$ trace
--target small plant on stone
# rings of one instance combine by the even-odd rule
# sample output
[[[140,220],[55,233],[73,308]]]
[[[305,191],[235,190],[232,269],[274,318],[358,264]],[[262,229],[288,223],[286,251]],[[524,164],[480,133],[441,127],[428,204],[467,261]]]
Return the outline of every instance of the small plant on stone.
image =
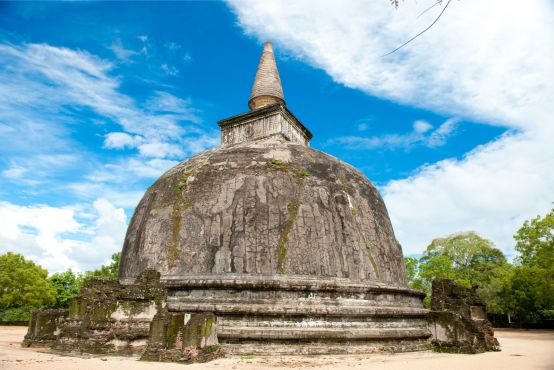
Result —
[[[275,169],[280,170],[282,169],[282,161],[277,159],[273,159],[271,163]]]
[[[183,190],[187,185],[187,182],[190,175],[186,173],[184,174],[183,174],[179,180],[177,186],[179,190]]]

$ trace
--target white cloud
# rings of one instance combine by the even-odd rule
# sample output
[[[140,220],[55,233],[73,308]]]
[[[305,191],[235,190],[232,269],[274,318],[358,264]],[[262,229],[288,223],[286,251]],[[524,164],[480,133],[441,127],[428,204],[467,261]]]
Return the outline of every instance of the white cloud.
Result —
[[[152,142],[140,145],[138,147],[140,154],[146,157],[166,158],[169,157],[175,158],[176,157],[184,157],[184,152],[178,145],[160,142]]]
[[[17,153],[20,155],[12,155],[6,168],[2,172],[5,181],[20,185],[23,184],[33,186],[25,187],[18,187],[18,190],[28,192],[37,192],[45,190],[34,186],[52,180],[61,175],[63,176],[65,171],[72,168],[77,165],[84,169],[89,165],[82,163],[82,157],[77,153],[54,153],[51,154],[41,153]]]
[[[479,0],[453,2],[442,18],[429,32],[398,52],[387,57],[382,56],[426,27],[442,9],[437,7],[420,18],[416,16],[432,2],[404,2],[397,11],[384,1],[350,1],[347,7],[340,1],[322,1],[314,8],[310,1],[281,2],[277,1],[252,2],[245,0],[230,1],[246,31],[264,40],[269,39],[330,74],[337,81],[351,87],[361,89],[371,94],[451,114],[521,127],[536,124],[535,115],[527,116],[533,108],[544,110],[553,96],[549,82],[554,78],[554,71],[550,62],[554,56],[554,34],[549,32],[552,19],[552,4],[545,0],[532,2],[523,6],[520,1],[490,0],[486,6]]]
[[[141,48],[140,53],[144,55],[148,55],[149,48],[150,46],[148,42],[148,35],[139,35],[137,38],[143,43],[143,47]]]
[[[174,42],[168,42],[170,43],[166,43],[164,46],[170,50],[174,51],[182,48],[182,46]]]
[[[420,134],[424,133],[428,131],[433,127],[429,122],[422,120],[417,120],[416,122],[415,120],[413,127],[415,132]]]
[[[139,143],[143,141],[143,137],[136,135],[130,135],[124,132],[111,132],[107,134],[106,133],[104,143],[104,147],[109,148],[115,149],[132,148],[136,147]]]
[[[178,75],[179,71],[175,66],[167,64],[168,63],[163,63],[161,66],[162,71],[167,75],[170,76],[174,76]]]
[[[445,145],[448,137],[454,134],[456,125],[461,121],[456,118],[449,118],[435,130],[431,131],[433,127],[430,123],[420,120],[415,121],[411,132],[404,134],[389,134],[371,137],[353,136],[344,136],[335,138],[328,141],[326,145],[340,145],[351,150],[372,150],[376,149],[389,150],[401,149],[408,150],[417,145],[421,145],[433,148]]]
[[[126,49],[123,45],[121,39],[116,39],[108,48],[112,51],[117,58],[118,59],[126,63],[129,63],[133,57],[139,54],[139,53],[135,51],[130,49]]]
[[[186,53],[182,56],[182,60],[183,62],[187,62],[187,63],[192,61],[192,55],[188,52]]]
[[[13,179],[18,179],[28,172],[28,169],[25,168],[17,165],[12,165],[5,170],[1,172],[3,176]]]
[[[549,210],[554,199],[554,163],[552,151],[543,150],[550,145],[554,130],[550,130],[539,135],[532,133],[507,135],[491,144],[479,147],[460,161],[446,160],[423,169],[410,178],[391,182],[383,188],[383,195],[393,221],[398,239],[402,241],[405,253],[417,253],[435,237],[445,236],[458,231],[475,230],[494,241],[498,247],[509,253],[513,253],[513,243],[512,236],[524,221],[540,213],[544,214]]]
[[[179,163],[178,161],[156,158],[147,160],[132,158],[127,158],[114,162],[108,163],[97,169],[86,176],[86,179],[93,183],[128,184],[130,178],[150,179],[159,177],[163,173]]]
[[[315,6],[309,1],[281,2],[277,1],[251,2],[244,0],[230,0],[230,4],[246,32],[258,37],[261,41],[269,39],[298,58],[324,70],[338,82],[382,98],[420,107],[464,119],[474,119],[511,128],[511,133],[476,149],[461,160],[448,160],[420,169],[408,179],[394,181],[384,187],[383,191],[398,237],[407,253],[418,253],[434,238],[462,230],[473,229],[492,240],[505,251],[513,251],[511,238],[522,220],[547,211],[553,199],[554,148],[549,139],[553,137],[550,106],[554,98],[554,32],[551,26],[554,22],[553,4],[546,0],[529,2],[497,0],[486,1],[468,0],[452,3],[438,23],[421,37],[392,55],[383,56],[430,24],[442,9],[438,6],[419,18],[420,13],[433,2],[403,2],[397,11],[387,1],[349,1],[346,7],[342,1],[324,1]],[[433,132],[429,145],[443,145],[445,137],[455,132],[456,122],[449,122]],[[397,136],[384,139],[352,137],[350,144],[375,146],[398,141]]]
[[[88,181],[83,182],[74,182],[61,186],[62,190],[67,190],[73,193],[78,194],[80,199],[87,201],[95,199],[100,194],[116,207],[127,209],[134,209],[144,194],[143,188],[136,189],[135,187],[123,186],[126,184],[118,183],[115,187],[108,183]]]
[[[427,140],[427,145],[430,147],[437,147],[441,146],[445,144],[448,137],[454,134],[456,128],[460,120],[456,118],[449,119],[439,126],[439,128],[433,132]],[[421,122],[417,120],[415,125],[414,123],[414,128],[416,131],[421,128],[416,126],[417,122]]]
[[[53,207],[45,205],[22,206],[6,202],[0,202],[0,253],[11,251],[22,254],[48,269],[51,273],[71,268],[78,270],[90,269],[98,267],[105,262],[105,257],[121,249],[122,239],[126,226],[126,217],[123,209],[114,207],[109,201],[101,198],[94,201],[91,212],[94,218],[90,224],[86,224],[78,219],[83,206],[59,207]]]
[[[371,116],[367,117],[358,121],[355,125],[355,126],[358,131],[365,131],[372,127],[374,120],[375,122],[375,117]]]

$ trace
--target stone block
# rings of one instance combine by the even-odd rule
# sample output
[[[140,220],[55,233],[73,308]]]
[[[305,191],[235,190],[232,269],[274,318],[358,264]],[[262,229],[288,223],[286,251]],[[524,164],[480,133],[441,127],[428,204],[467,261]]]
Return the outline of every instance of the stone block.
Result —
[[[192,315],[192,316],[188,322],[187,322],[183,331],[183,348],[188,347],[196,347],[201,349],[218,344],[217,331],[217,318],[213,313],[207,312]]]
[[[68,309],[48,309],[46,310],[38,310],[33,313],[29,325],[27,333],[22,344],[24,347],[39,346],[47,346],[53,343],[58,337],[60,333],[60,328],[68,316]]]

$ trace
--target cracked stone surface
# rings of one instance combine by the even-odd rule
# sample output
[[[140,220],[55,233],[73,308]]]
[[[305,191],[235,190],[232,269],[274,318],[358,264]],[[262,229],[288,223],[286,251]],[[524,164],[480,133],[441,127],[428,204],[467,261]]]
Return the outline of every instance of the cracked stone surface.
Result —
[[[333,157],[308,147],[287,141],[278,136],[215,149],[201,153],[179,164],[160,177],[147,191],[137,207],[128,229],[124,245],[120,270],[120,280],[132,280],[147,268],[155,269],[164,277],[170,276],[239,274],[288,275],[347,278],[356,281],[378,281],[405,287],[406,281],[401,248],[395,238],[387,210],[379,193],[367,178],[357,170]]]

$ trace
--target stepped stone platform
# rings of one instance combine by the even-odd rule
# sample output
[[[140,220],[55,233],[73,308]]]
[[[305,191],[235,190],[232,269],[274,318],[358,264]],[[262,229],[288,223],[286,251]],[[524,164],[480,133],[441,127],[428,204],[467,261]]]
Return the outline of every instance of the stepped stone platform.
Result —
[[[213,312],[218,318],[218,341],[228,353],[248,354],[281,353],[285,354],[364,353],[382,350],[407,351],[427,348],[426,341],[430,334],[427,328],[426,317],[428,310],[421,308],[422,292],[376,283],[353,282],[346,279],[326,279],[297,276],[248,276],[235,274],[219,276],[167,277],[161,280],[168,290],[167,309],[173,312]]]

